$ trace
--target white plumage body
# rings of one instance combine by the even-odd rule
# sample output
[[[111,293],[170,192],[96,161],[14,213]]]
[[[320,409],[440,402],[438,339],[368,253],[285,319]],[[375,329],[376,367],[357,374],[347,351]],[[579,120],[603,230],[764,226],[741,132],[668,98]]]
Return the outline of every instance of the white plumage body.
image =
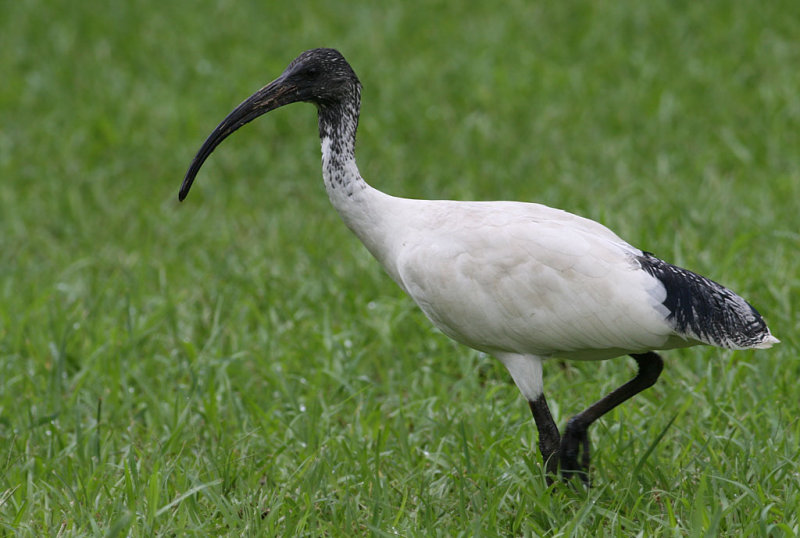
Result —
[[[710,343],[689,333],[677,333],[664,302],[668,292],[662,282],[643,269],[636,259],[644,253],[595,221],[536,203],[508,202],[473,202],[407,199],[390,196],[367,185],[358,172],[354,159],[339,160],[337,168],[330,166],[329,142],[323,137],[323,174],[329,197],[343,219],[393,279],[411,297],[436,327],[454,340],[497,357],[504,363],[528,401],[542,394],[541,360],[553,357],[582,360],[601,360],[627,354]],[[762,343],[752,347],[768,347],[777,340],[770,336]],[[346,181],[339,174],[347,169]]]
[[[667,312],[662,303],[666,293],[662,284],[640,269],[632,257],[642,253],[598,223],[542,205],[513,202],[468,202],[413,200],[390,197],[367,188],[359,192],[365,203],[383,207],[369,225],[369,235],[382,235],[378,241],[363,238],[366,245],[393,278],[445,334],[469,346],[483,351],[590,359],[610,358],[627,352],[663,348],[673,333],[666,321]]]

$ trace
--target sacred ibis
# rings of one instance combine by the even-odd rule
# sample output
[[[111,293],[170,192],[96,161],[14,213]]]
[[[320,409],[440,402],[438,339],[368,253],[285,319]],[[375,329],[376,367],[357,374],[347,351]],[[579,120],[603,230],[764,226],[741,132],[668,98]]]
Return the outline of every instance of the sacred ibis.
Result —
[[[397,284],[411,297],[436,327],[458,342],[496,357],[503,363],[530,406],[539,433],[539,446],[548,475],[579,476],[588,483],[589,457],[588,426],[611,409],[654,384],[664,365],[655,351],[704,344],[731,349],[767,348],[778,342],[756,309],[732,291],[702,276],[670,264],[631,245],[597,222],[536,203],[421,200],[393,197],[371,187],[360,175],[355,158],[356,133],[360,110],[361,85],[353,69],[337,50],[316,49],[303,52],[275,79],[236,107],[210,134],[191,163],[178,195],[183,201],[204,161],[224,139],[243,125],[272,110],[297,101],[316,104],[322,152],[322,174],[327,194],[343,220]],[[638,373],[629,381],[569,420],[562,437],[549,411],[543,390],[542,363],[548,359],[602,360],[628,354],[638,363]]]

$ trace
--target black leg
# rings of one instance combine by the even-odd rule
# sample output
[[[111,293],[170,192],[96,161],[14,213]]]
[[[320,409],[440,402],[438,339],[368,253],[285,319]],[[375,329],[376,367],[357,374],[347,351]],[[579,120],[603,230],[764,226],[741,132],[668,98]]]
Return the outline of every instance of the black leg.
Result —
[[[557,476],[559,457],[558,453],[561,442],[559,431],[552,417],[544,394],[542,394],[534,401],[529,401],[529,405],[535,422],[537,427],[539,439],[539,446],[548,476],[547,481],[548,485],[552,483],[552,476]]]
[[[589,483],[588,475],[590,459],[589,450],[588,427],[599,418],[623,402],[653,385],[658,378],[663,368],[663,362],[660,356],[654,352],[649,352],[642,354],[632,354],[638,365],[638,373],[634,378],[609,394],[569,420],[562,438],[559,453],[562,474],[566,480],[578,474],[585,483]],[[577,461],[580,455],[580,463]]]

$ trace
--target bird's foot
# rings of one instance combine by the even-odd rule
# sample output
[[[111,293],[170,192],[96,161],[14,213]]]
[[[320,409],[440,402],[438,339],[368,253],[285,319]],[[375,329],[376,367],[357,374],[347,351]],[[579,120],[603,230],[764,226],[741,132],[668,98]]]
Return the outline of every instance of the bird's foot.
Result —
[[[586,487],[590,486],[589,474],[590,456],[588,433],[588,428],[573,417],[567,424],[566,430],[561,438],[561,443],[559,452],[561,476],[565,482],[570,481],[573,477],[578,476]]]

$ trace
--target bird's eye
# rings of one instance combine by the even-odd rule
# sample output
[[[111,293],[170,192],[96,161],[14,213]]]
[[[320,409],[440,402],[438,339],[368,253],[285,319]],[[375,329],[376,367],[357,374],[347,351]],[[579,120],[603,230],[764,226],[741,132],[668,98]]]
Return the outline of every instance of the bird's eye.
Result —
[[[319,71],[317,67],[311,66],[312,67],[308,67],[306,71],[306,75],[307,77],[312,79],[317,78],[318,74],[319,76]]]

